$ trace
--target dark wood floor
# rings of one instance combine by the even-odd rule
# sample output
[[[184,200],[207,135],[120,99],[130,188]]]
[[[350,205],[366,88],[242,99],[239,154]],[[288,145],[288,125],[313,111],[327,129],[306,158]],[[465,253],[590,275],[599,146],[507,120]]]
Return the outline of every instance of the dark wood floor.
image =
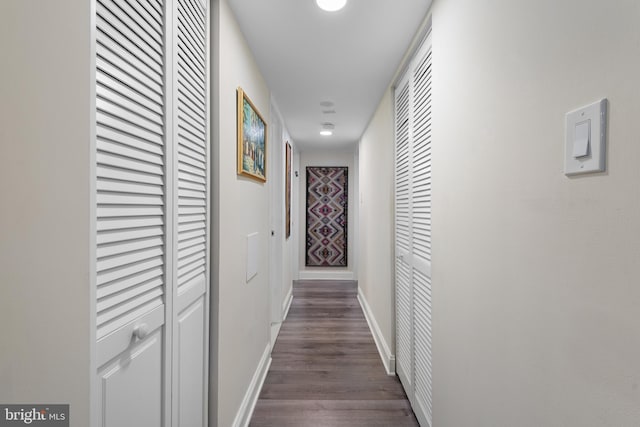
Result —
[[[294,298],[288,317],[282,326],[272,354],[272,362],[249,427],[384,427],[419,426],[397,377],[386,374],[367,324],[358,302],[356,282],[320,281],[299,281],[294,283],[293,292]]]

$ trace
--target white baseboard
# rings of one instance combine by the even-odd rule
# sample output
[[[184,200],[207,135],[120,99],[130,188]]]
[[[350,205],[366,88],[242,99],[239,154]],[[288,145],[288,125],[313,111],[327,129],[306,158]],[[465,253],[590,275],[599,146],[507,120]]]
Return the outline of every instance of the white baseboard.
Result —
[[[233,427],[247,427],[250,421],[267,374],[272,360],[270,355],[271,353],[271,347],[269,343],[265,349],[251,382],[240,407],[233,422]]]
[[[299,280],[355,280],[354,272],[346,271],[332,272],[330,271],[299,271]]]
[[[282,307],[283,317],[282,315],[283,323],[286,318],[287,318],[293,299],[293,288],[291,287],[288,294],[283,303],[283,309]]]
[[[392,354],[386,341],[385,340],[368,303],[367,303],[366,299],[362,293],[360,288],[358,288],[358,295],[357,297],[375,341],[379,353],[388,375],[395,375],[395,355]]]
[[[270,347],[272,352],[281,328],[288,315],[289,310],[291,306],[293,297],[292,290],[291,288],[287,296],[284,300],[282,306],[282,320],[278,322],[271,322],[271,338]]]

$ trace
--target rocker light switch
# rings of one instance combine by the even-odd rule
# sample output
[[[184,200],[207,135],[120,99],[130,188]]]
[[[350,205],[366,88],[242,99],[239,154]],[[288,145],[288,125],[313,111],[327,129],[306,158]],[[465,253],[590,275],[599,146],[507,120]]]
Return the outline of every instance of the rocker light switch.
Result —
[[[574,175],[593,172],[601,172],[605,170],[605,153],[607,110],[607,100],[603,99],[573,111],[566,114],[565,155],[565,175]]]
[[[591,120],[586,120],[586,121],[579,123],[575,126],[575,133],[573,145],[573,158],[580,158],[585,157],[589,155],[590,135],[590,124]]]

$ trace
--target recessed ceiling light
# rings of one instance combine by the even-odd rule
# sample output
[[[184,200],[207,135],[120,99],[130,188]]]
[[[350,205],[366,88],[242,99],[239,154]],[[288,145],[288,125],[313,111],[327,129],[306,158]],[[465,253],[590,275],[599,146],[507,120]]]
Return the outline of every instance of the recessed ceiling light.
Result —
[[[316,0],[317,5],[322,9],[329,12],[334,12],[339,10],[343,8],[346,4],[347,0]]]
[[[319,133],[323,136],[331,136],[333,133],[333,129],[335,129],[335,125],[334,124],[329,122],[326,122],[322,124],[322,129]]]

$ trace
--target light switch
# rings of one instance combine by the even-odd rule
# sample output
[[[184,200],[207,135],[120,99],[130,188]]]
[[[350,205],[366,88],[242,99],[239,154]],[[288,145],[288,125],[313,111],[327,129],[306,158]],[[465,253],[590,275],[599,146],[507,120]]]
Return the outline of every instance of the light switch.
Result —
[[[572,111],[566,114],[565,135],[565,174],[568,176],[588,173],[605,171],[607,107],[607,99],[601,100]]]
[[[590,135],[590,124],[591,120],[587,120],[580,123],[578,123],[575,127],[573,149],[573,158],[580,158],[585,157],[589,155]]]

